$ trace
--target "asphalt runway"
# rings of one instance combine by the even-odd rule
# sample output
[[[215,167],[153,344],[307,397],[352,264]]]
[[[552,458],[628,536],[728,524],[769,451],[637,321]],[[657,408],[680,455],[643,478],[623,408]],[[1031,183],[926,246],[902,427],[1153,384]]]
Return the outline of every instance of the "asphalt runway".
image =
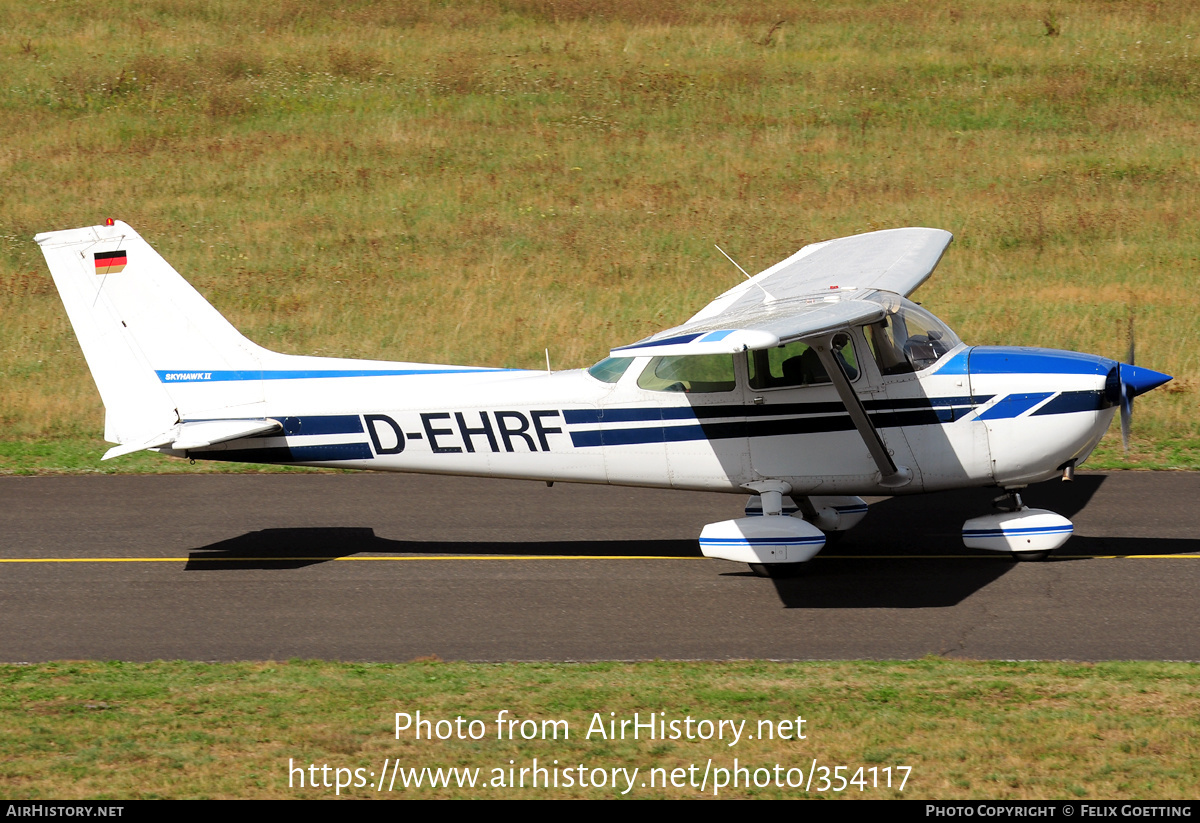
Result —
[[[1027,490],[1026,502],[1063,513],[1075,522],[1075,536],[1047,563],[1023,563],[961,547],[961,521],[988,511],[993,489],[876,501],[863,525],[817,557],[801,578],[779,582],[753,577],[744,565],[699,557],[697,537],[704,523],[739,516],[745,497],[621,488],[405,475],[340,474],[0,477],[0,662],[70,659],[209,660],[319,658],[362,661],[401,661],[435,655],[446,660],[893,659],[936,655],[983,659],[1200,659],[1200,474],[1163,473],[1080,474],[1074,483],[1049,483]]]

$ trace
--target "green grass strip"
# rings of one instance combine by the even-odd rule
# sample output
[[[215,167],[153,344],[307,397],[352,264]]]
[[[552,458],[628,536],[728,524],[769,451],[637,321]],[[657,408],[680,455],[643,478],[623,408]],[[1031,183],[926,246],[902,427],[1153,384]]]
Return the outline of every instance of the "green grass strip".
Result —
[[[1066,798],[1191,798],[1200,779],[1200,729],[1194,702],[1200,667],[1185,663],[978,662],[929,658],[911,662],[484,664],[448,663],[433,658],[398,665],[297,661],[224,664],[79,662],[0,666],[0,794],[13,799],[432,797],[540,798],[673,797]],[[478,770],[475,788],[427,785],[438,769]],[[634,715],[663,724],[632,738]],[[559,786],[531,786],[535,758],[543,784],[557,776]],[[747,778],[733,787],[735,759]],[[417,714],[429,724],[415,737]]]

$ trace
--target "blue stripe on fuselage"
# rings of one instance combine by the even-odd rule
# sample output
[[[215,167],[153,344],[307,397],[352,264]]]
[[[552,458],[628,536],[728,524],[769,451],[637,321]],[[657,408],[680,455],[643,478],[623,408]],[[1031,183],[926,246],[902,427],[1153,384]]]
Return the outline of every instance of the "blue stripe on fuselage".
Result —
[[[569,432],[575,447],[587,447],[780,436],[853,430],[854,424],[839,402],[761,406],[674,407],[660,410],[664,412],[679,412],[674,419],[687,419],[683,411],[691,412],[702,421],[694,424],[611,428]],[[973,410],[967,397],[867,402],[870,419],[878,427],[883,428],[950,423]],[[653,422],[661,419],[653,409],[605,409],[602,417],[594,410],[571,410],[563,413],[567,424],[639,421]]]
[[[698,424],[605,428],[570,432],[573,445],[579,448],[588,447],[811,434],[853,430],[853,422],[840,403],[819,403],[752,406],[735,405],[628,409],[580,409],[564,411],[564,421],[569,425],[603,424],[698,419]],[[865,405],[872,423],[879,428],[890,428],[947,424],[968,416],[975,408],[990,401],[994,395],[976,397],[976,406],[966,397],[921,398],[867,401]],[[1034,415],[1064,414],[1105,408],[1102,390],[1062,393],[1035,410]],[[1017,417],[1053,396],[1054,392],[1010,394],[975,419],[993,420]]]
[[[1004,397],[990,408],[982,412],[977,416],[976,420],[993,420],[1017,417],[1053,395],[1055,392],[1037,392],[1033,393],[1010,394]]]
[[[367,442],[272,446],[259,445],[266,441],[277,440],[282,436],[300,437],[324,435],[363,434],[365,430],[360,415],[305,415],[272,418],[279,420],[283,427],[282,432],[276,431],[230,441],[230,445],[247,445],[247,448],[228,448],[217,450],[206,448],[187,450],[188,456],[193,458],[240,462],[285,464],[312,462],[331,462],[351,460],[371,460],[374,456]]]
[[[757,417],[778,417],[787,415],[839,414],[846,412],[843,403],[835,402],[783,403],[756,405],[739,405],[735,404],[655,407],[566,409],[563,413],[565,423],[571,425],[604,424],[652,421]],[[968,395],[937,398],[918,398],[887,400],[867,400],[864,405],[870,411],[895,411],[932,410],[938,417],[938,422],[950,422],[963,416],[974,405]],[[993,396],[988,395],[975,398],[975,403],[986,403]]]
[[[1108,400],[1104,391],[1100,390],[1086,390],[1078,391],[1064,392],[1033,412],[1033,416],[1049,415],[1091,411],[1098,411],[1112,407],[1113,403]]]
[[[331,415],[323,416],[286,417],[281,419],[283,426],[283,434],[293,436],[364,433],[362,418],[358,415]]]
[[[361,417],[357,415],[307,415],[303,416],[275,417],[269,418],[280,421],[283,431],[273,431],[253,437],[277,437],[281,435],[295,436],[310,435],[351,434],[364,432]],[[210,422],[215,420],[227,422],[238,418],[187,418],[182,422],[189,423]],[[251,418],[256,421],[261,418]]]
[[[695,419],[697,416],[695,407],[677,407],[620,408],[590,409],[568,409],[563,412],[564,422],[568,424],[586,424],[688,419]]]
[[[405,369],[283,370],[247,370],[203,371],[155,370],[161,383],[235,382],[240,381],[342,378],[360,377],[468,374],[514,371],[519,370],[484,368],[417,368]]]

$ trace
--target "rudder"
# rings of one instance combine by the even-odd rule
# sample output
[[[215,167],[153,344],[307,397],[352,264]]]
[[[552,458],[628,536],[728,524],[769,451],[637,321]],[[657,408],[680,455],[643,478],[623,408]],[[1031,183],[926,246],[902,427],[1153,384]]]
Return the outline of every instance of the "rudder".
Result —
[[[106,408],[105,439],[117,443],[137,443],[171,428],[183,415],[248,406],[263,401],[261,374],[264,360],[279,356],[247,340],[129,226],[119,221],[110,224],[36,235]],[[203,386],[201,396],[194,384],[170,384],[166,373],[212,371],[233,370],[246,373],[249,379]]]

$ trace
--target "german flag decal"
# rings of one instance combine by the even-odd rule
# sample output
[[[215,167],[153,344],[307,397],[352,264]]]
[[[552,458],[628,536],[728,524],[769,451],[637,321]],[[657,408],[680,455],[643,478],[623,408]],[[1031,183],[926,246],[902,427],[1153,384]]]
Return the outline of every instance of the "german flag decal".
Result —
[[[101,275],[121,272],[127,264],[127,255],[125,251],[112,251],[110,252],[98,252],[94,254],[96,274]]]

